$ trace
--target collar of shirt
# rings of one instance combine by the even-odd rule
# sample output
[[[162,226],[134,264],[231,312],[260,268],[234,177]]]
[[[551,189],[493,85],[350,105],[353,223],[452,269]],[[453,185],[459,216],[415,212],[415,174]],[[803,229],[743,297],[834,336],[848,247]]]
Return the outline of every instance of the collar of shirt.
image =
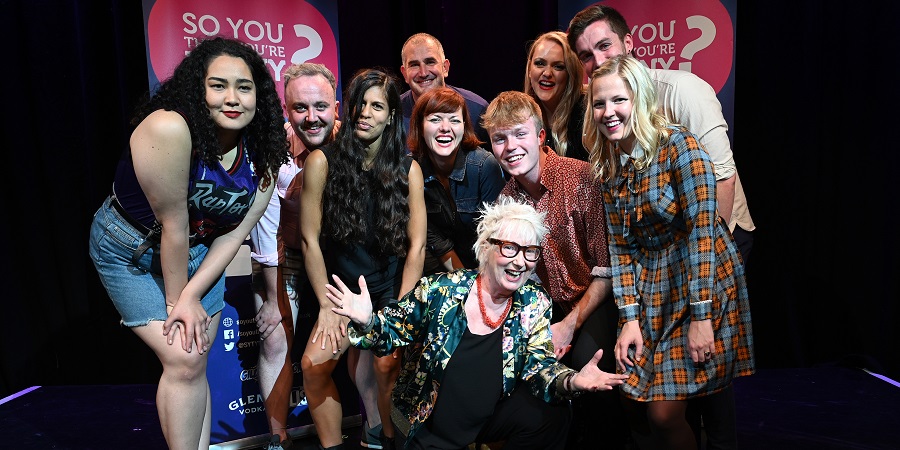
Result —
[[[460,183],[465,179],[467,158],[471,150],[465,150],[460,147],[454,162],[454,167],[448,178]],[[423,154],[421,158],[417,160],[423,173],[424,180],[426,183],[433,180],[435,177],[435,171],[430,158],[426,155]]]

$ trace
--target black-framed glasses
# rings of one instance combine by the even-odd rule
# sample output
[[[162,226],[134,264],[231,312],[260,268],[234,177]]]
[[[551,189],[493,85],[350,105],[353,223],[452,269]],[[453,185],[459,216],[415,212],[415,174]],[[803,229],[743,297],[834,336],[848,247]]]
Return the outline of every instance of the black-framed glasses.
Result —
[[[501,255],[508,258],[515,258],[521,250],[526,261],[535,262],[541,257],[542,247],[538,245],[532,245],[526,246],[520,245],[514,242],[490,238],[487,242],[499,246]]]

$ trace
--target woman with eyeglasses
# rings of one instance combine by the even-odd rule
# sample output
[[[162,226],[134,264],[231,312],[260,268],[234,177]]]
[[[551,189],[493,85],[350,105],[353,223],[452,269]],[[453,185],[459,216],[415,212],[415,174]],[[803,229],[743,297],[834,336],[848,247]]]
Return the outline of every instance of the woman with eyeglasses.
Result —
[[[502,195],[494,204],[484,204],[474,250],[479,264],[477,270],[464,269],[424,277],[399,303],[373,312],[364,278],[357,280],[361,294],[355,294],[335,275],[327,295],[334,305],[333,312],[351,319],[348,334],[352,345],[386,356],[399,346],[405,348],[404,363],[393,392],[395,426],[406,438],[403,448],[460,449],[473,442],[506,441],[505,448],[528,449],[564,449],[570,416],[567,399],[583,391],[609,390],[622,383],[623,376],[601,371],[597,366],[602,350],[578,372],[556,361],[550,336],[551,300],[542,286],[530,278],[542,251],[538,244],[546,233],[543,215],[530,206]]]

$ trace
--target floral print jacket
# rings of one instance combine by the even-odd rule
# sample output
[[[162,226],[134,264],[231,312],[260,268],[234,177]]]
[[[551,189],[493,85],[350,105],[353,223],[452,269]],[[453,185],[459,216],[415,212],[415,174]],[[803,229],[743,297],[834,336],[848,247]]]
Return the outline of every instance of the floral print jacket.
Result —
[[[431,414],[448,364],[467,327],[464,304],[475,282],[477,271],[462,269],[450,273],[433,275],[422,278],[414,289],[405,295],[395,307],[390,306],[376,312],[374,324],[371,329],[361,330],[353,326],[349,327],[349,336],[352,344],[358,348],[370,350],[379,356],[389,355],[396,347],[405,346],[402,366],[393,394],[394,408],[391,416],[399,430],[408,437],[413,436]],[[551,301],[544,287],[530,279],[514,293],[510,312],[502,326],[503,397],[509,397],[521,380],[535,396],[549,402],[568,399],[561,383],[572,369],[559,363],[555,359],[550,330]]]

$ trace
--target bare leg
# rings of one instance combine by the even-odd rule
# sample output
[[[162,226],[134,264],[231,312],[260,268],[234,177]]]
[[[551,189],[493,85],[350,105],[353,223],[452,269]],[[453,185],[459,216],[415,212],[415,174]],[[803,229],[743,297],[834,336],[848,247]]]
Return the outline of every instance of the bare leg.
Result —
[[[190,354],[183,350],[179,333],[171,346],[166,342],[167,337],[162,334],[163,321],[152,321],[146,326],[131,328],[155,353],[163,366],[163,372],[158,385],[156,400],[161,427],[169,448],[173,450],[192,450],[209,447],[210,423],[210,405],[209,388],[206,372],[208,352],[201,355],[195,347]],[[218,312],[213,318],[208,333],[213,339],[216,335],[219,319]]]
[[[266,413],[271,434],[280,436],[283,441],[286,437],[286,427],[289,399],[293,381],[293,373],[290,352],[291,345],[289,341],[293,339],[293,333],[286,331],[284,326],[279,326],[268,338],[262,341],[260,348],[260,357],[258,365],[260,389],[265,401]]]
[[[289,399],[293,384],[293,371],[291,353],[294,335],[294,328],[298,312],[296,298],[297,294],[292,288],[289,292],[283,287],[279,291],[279,307],[284,318],[282,322],[269,337],[260,341],[260,348],[258,366],[258,379],[261,393],[265,402],[265,408],[271,434],[279,436],[280,440],[284,441],[287,436],[286,427],[289,405]],[[254,292],[256,311],[262,306],[262,298]],[[278,268],[278,279],[283,280],[282,268]]]
[[[390,438],[394,438],[394,431],[390,416],[393,405],[391,397],[394,386],[399,372],[401,360],[401,349],[397,349],[392,355],[374,358],[374,373],[377,383],[377,408],[383,428],[384,437]]]
[[[206,412],[204,416],[200,442],[198,450],[207,450],[209,446],[211,431],[211,398],[209,385],[207,382],[207,403]]]
[[[326,448],[343,443],[341,428],[343,417],[339,394],[332,375],[340,357],[350,345],[347,336],[342,339],[340,353],[332,354],[331,348],[327,344],[325,350],[321,350],[321,343],[311,343],[312,333],[304,351],[301,362],[304,386],[310,413],[322,446]],[[317,323],[312,329],[317,329]]]
[[[373,367],[375,356],[369,351],[361,351],[355,348],[350,350],[350,355],[348,355],[348,368],[351,378],[359,393],[365,414],[365,419],[370,429],[376,427],[383,422],[379,413],[378,389]]]

